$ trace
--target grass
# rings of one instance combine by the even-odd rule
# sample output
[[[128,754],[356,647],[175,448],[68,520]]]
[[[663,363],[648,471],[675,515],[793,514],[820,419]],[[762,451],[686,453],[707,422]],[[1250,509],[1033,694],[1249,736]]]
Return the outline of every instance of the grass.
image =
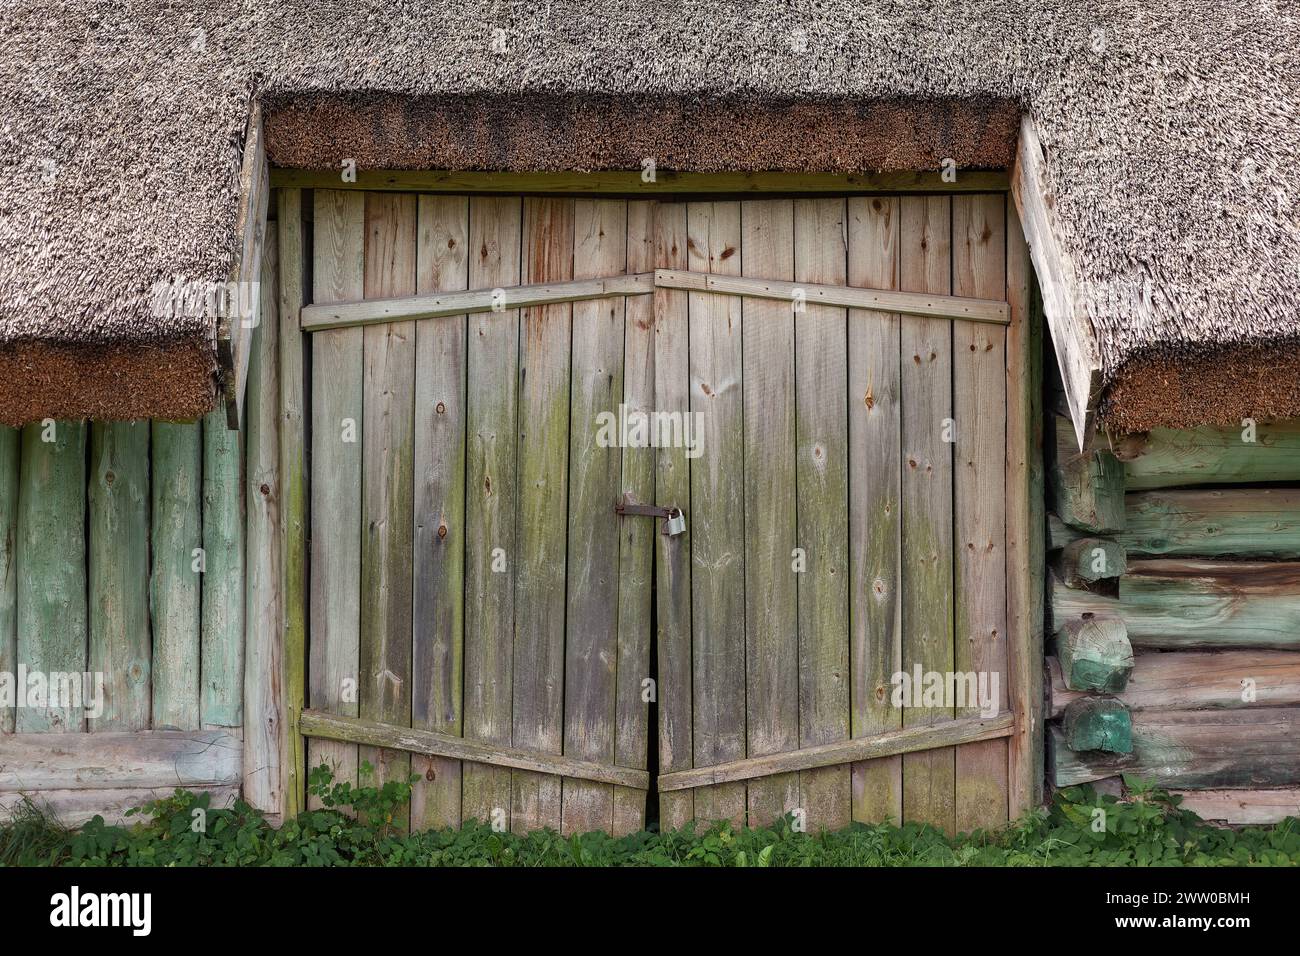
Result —
[[[277,829],[242,801],[226,811],[210,809],[207,796],[182,792],[143,807],[128,826],[109,826],[100,817],[75,830],[63,827],[33,803],[26,803],[0,830],[0,866],[587,866],[995,866],[1300,865],[1300,821],[1291,819],[1272,827],[1225,828],[1210,826],[1179,806],[1179,798],[1132,780],[1129,803],[1082,786],[1057,793],[1051,805],[1000,831],[948,836],[930,826],[854,825],[835,833],[796,833],[789,816],[772,827],[736,830],[724,825],[666,833],[647,831],[616,839],[600,833],[565,838],[548,831],[519,836],[471,823],[462,829],[405,834],[394,824],[411,793],[408,784],[390,782],[379,788],[334,784],[324,766],[312,773],[310,789],[324,804]]]

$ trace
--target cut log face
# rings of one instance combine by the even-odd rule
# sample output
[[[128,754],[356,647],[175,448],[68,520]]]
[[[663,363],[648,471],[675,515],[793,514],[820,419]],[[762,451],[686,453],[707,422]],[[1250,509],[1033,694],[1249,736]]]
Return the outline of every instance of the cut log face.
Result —
[[[1065,682],[1069,689],[1114,694],[1124,690],[1134,666],[1132,647],[1123,621],[1116,619],[1085,618],[1066,622],[1056,634],[1057,648]]]
[[[1112,540],[1090,537],[1084,537],[1069,542],[1062,550],[1057,561],[1058,575],[1067,587],[1081,588],[1101,580],[1116,578],[1123,574],[1127,566],[1126,552],[1123,546]]]
[[[1066,708],[1062,729],[1067,745],[1074,751],[1088,751],[1093,750],[1121,754],[1131,753],[1133,748],[1131,713],[1124,704],[1113,698],[1084,698],[1075,701]]]
[[[1050,483],[1059,516],[1067,525],[1095,533],[1103,533],[1121,530],[1125,527],[1125,477],[1123,465],[1108,451],[1089,449],[1079,452],[1075,443],[1073,428],[1067,419],[1057,418],[1055,454],[1050,474]]]

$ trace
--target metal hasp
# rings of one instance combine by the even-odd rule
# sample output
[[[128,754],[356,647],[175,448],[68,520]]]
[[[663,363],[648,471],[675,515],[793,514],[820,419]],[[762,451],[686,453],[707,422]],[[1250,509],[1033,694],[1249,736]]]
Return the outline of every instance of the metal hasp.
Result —
[[[670,536],[682,534],[686,529],[685,515],[678,507],[666,507],[637,503],[630,493],[625,493],[622,500],[614,505],[614,512],[621,517],[632,516],[650,517],[664,519],[665,523],[661,533]]]

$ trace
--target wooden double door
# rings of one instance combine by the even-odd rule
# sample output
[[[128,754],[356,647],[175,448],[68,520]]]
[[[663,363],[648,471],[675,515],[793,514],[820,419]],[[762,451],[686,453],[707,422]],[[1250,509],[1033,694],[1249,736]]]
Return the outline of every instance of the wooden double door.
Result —
[[[696,819],[765,823],[789,811],[808,829],[902,816],[962,830],[1008,818],[1008,633],[1005,504],[1007,378],[1006,324],[927,315],[894,313],[845,305],[834,289],[890,290],[1000,302],[1006,299],[1008,216],[1005,194],[788,198],[671,202],[597,198],[439,195],[317,190],[312,203],[312,306],[368,302],[367,319],[311,331],[309,708],[491,745],[501,761],[311,739],[308,758],[351,778],[365,761],[381,779],[416,774],[410,824],[417,829],[478,819],[514,829],[631,832],[644,826],[649,796],[664,828]],[[971,702],[897,701],[898,675],[995,672],[992,728],[956,746],[896,746],[887,756],[830,763],[838,745],[861,738],[911,739],[906,730],[975,715]],[[616,512],[627,502],[682,511],[686,530],[669,535],[662,519]],[[591,765],[643,771],[646,787],[592,779]]]

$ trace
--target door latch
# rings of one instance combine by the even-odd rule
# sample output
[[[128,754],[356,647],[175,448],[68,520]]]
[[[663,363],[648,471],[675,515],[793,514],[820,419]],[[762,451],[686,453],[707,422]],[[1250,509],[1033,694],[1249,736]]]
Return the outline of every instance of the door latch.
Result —
[[[614,506],[615,513],[621,517],[636,516],[664,519],[662,534],[669,536],[678,536],[686,531],[686,523],[684,513],[678,507],[666,507],[637,503],[630,493],[625,493],[622,500]]]

